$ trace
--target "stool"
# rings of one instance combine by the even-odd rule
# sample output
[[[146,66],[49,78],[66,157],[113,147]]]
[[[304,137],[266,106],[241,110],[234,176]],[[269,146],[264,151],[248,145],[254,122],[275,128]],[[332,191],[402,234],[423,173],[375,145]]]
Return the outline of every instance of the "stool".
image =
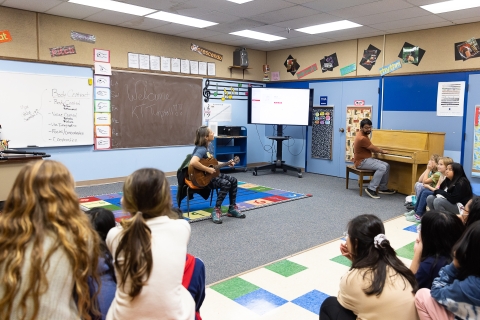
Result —
[[[356,168],[354,165],[350,165],[346,166],[346,189],[348,189],[349,179],[349,174],[350,172],[355,174],[359,176],[358,182],[360,189],[359,193],[361,197],[362,196],[363,188],[363,183],[369,183],[371,180],[371,177],[374,175],[375,171],[371,170],[365,170]],[[369,176],[370,178],[369,177],[370,180],[364,180],[364,176]]]

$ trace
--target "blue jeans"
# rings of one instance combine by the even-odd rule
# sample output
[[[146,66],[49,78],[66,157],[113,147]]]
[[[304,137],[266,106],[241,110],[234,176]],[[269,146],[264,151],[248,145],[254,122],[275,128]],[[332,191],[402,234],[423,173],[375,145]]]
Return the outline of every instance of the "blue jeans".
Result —
[[[421,191],[419,197],[417,197],[417,202],[416,202],[414,210],[417,215],[421,216],[425,213],[427,204],[427,197],[434,194],[433,191],[432,191],[428,189],[425,189]]]
[[[357,168],[367,170],[374,170],[375,172],[371,181],[368,188],[373,191],[377,191],[377,187],[380,190],[386,190],[388,182],[389,176],[390,165],[387,163],[377,159],[371,158],[365,158],[360,164]]]

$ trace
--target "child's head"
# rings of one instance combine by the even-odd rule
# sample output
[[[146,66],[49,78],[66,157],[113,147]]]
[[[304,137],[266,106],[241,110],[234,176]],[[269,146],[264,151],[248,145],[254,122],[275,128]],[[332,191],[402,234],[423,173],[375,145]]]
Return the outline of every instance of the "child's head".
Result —
[[[422,258],[431,257],[451,257],[451,252],[452,248],[464,232],[465,228],[464,224],[457,215],[447,212],[441,212],[434,210],[427,211],[423,216],[422,215],[420,236],[423,244]]]
[[[127,178],[123,187],[123,192],[122,205],[125,211],[130,213],[134,218],[140,211],[145,219],[166,215],[173,219],[179,216],[172,211],[172,203],[170,187],[164,173],[158,169],[148,168],[144,168],[136,171]]]
[[[437,154],[433,154],[430,159],[431,162],[433,166],[432,169],[433,172],[436,172],[437,170],[438,162],[440,158],[441,157]]]
[[[472,224],[477,221],[480,221],[480,197],[476,196],[472,196],[474,197],[465,205],[464,211],[463,209],[463,214],[466,218],[465,225],[467,229],[471,224]]]
[[[446,168],[449,164],[453,163],[453,159],[449,157],[440,157],[438,160],[437,170],[441,173],[444,174],[446,170]]]
[[[85,213],[89,215],[92,225],[99,235],[104,242],[108,233],[111,228],[115,227],[116,224],[115,219],[113,212],[107,209],[101,207],[92,208]]]
[[[459,241],[454,245],[453,250],[455,258],[460,266],[459,273],[459,279],[462,280],[469,276],[473,276],[480,277],[480,254],[478,254],[480,250],[480,221],[476,221],[469,226]]]

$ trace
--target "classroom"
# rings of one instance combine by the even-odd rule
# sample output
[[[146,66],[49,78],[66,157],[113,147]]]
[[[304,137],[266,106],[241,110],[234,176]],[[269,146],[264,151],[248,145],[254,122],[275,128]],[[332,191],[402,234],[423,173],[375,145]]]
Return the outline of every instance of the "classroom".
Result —
[[[434,0],[356,0],[331,2],[324,0],[198,0],[194,1],[102,0],[97,4],[84,0],[0,0],[0,140],[6,153],[0,152],[0,202],[5,201],[19,171],[30,161],[16,161],[8,152],[15,150],[33,160],[56,160],[72,174],[82,209],[91,209],[95,201],[112,210],[117,221],[129,218],[120,204],[125,180],[138,169],[153,168],[163,171],[172,189],[173,206],[181,209],[192,230],[187,252],[203,260],[206,274],[206,296],[201,311],[202,319],[318,319],[321,302],[338,293],[340,279],[352,264],[337,249],[346,241],[342,234],[351,220],[361,214],[375,214],[383,221],[392,246],[403,263],[410,267],[418,232],[415,224],[404,219],[406,197],[415,193],[414,186],[435,153],[462,165],[473,195],[480,195],[480,125],[480,55],[475,28],[480,27],[480,7],[458,3],[454,11],[435,13],[424,8],[442,1]],[[198,193],[192,199],[183,193],[183,179],[178,178],[179,167],[194,149],[194,140],[200,126],[207,126],[216,135],[212,140],[217,160],[225,162],[238,155],[237,169],[220,169],[238,180],[237,208],[247,219],[221,217],[220,226],[212,218],[220,186],[203,200]],[[363,118],[371,119],[372,143],[389,151],[379,157],[391,164],[389,188],[398,192],[372,200],[356,169],[348,170],[354,159],[353,144]],[[280,122],[252,121],[252,93],[278,89],[293,106],[303,93],[311,95],[306,126],[290,122],[299,110],[292,107]],[[198,28],[154,17],[163,11],[214,23]],[[316,34],[300,30],[316,24],[330,23],[345,19],[358,26]],[[266,41],[233,35],[242,28],[281,38]],[[101,7],[103,2],[126,6],[121,12]],[[133,13],[139,6],[150,13]]]

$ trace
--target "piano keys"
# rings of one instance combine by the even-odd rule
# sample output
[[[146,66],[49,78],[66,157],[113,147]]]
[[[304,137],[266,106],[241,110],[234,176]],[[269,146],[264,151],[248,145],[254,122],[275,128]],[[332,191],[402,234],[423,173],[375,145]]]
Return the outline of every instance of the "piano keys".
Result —
[[[408,195],[415,194],[414,185],[418,180],[419,176],[425,171],[429,160],[433,154],[437,154],[443,157],[445,133],[437,132],[410,131],[404,130],[372,130],[372,135],[371,140],[374,145],[388,152],[388,154],[373,154],[373,157],[386,162],[390,164],[390,171],[388,189],[395,189],[400,193]]]

